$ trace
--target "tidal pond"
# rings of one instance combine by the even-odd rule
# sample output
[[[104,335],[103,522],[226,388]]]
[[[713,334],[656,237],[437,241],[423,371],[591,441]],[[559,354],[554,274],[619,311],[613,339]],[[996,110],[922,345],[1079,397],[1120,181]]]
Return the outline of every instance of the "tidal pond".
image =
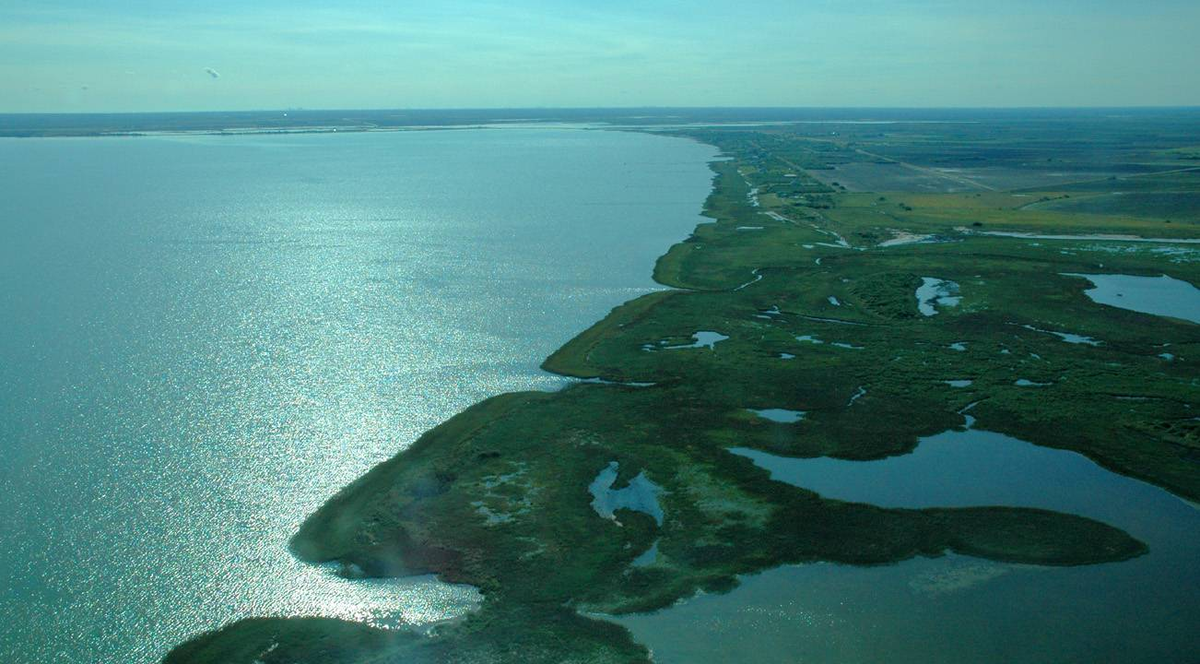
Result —
[[[661,526],[663,521],[663,511],[657,499],[657,494],[662,490],[641,472],[629,481],[628,485],[620,489],[611,488],[618,477],[619,462],[613,461],[597,475],[589,487],[589,491],[593,496],[592,506],[599,515],[607,519],[615,519],[615,512],[621,509],[627,509],[644,513],[652,517]]]
[[[928,317],[938,314],[937,307],[957,306],[961,299],[957,294],[959,290],[959,285],[952,281],[930,277],[923,277],[921,286],[917,288],[915,296],[918,302],[918,308],[921,314]]]
[[[791,410],[775,408],[769,409],[748,409],[757,416],[775,422],[789,424],[797,422],[803,419],[806,415],[805,411]]]
[[[729,339],[727,335],[711,331],[698,331],[693,336],[694,342],[690,344],[686,344],[674,346],[668,346],[665,348],[672,349],[703,348],[712,348],[717,343]]]
[[[1097,340],[1089,337],[1072,333],[1068,333],[1042,329],[1029,325],[1023,325],[1022,327],[1029,330],[1053,335],[1058,337],[1063,341],[1067,343],[1100,346],[1103,342]]]
[[[1144,313],[1181,319],[1200,324],[1200,290],[1190,283],[1164,275],[1152,277],[1112,274],[1079,274],[1069,273],[1065,275],[1087,279],[1094,285],[1085,291],[1086,295],[1097,303]]]
[[[785,458],[745,449],[730,450],[769,470],[773,479],[809,488],[827,497],[893,507],[1008,505],[1046,508],[1091,517],[1122,528],[1150,545],[1150,554],[1115,564],[1058,568],[999,563],[955,555],[913,559],[893,565],[858,567],[824,563],[781,567],[748,577],[730,594],[703,594],[656,613],[615,618],[653,651],[658,664],[744,661],[744,653],[754,652],[754,662],[831,664],[902,663],[977,663],[1097,661],[1146,662],[1188,661],[1195,652],[1195,625],[1200,624],[1200,566],[1200,510],[1164,490],[1109,472],[1079,454],[1035,446],[997,433],[971,430],[947,432],[924,439],[913,453],[872,462]]]

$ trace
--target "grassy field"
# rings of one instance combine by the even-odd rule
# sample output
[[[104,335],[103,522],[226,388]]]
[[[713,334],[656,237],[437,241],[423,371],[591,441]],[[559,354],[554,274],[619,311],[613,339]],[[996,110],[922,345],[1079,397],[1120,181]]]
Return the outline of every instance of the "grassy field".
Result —
[[[1193,225],[1200,221],[1200,191],[1162,191],[1158,192],[1133,192],[1103,193],[1092,196],[1076,196],[1072,198],[1061,198],[1034,205],[1041,209],[1060,211],[1076,214],[1095,214],[1120,216],[1130,218],[1156,218],[1171,222],[1182,222]]]
[[[836,207],[822,214],[847,234],[857,235],[864,242],[887,239],[891,230],[954,235],[958,229],[1009,231],[1058,234],[1123,234],[1151,237],[1200,239],[1200,229],[1193,204],[1200,194],[1148,193],[1126,202],[1117,194],[1083,195],[1060,192],[1012,193],[989,192],[973,194],[916,194],[912,193],[844,194],[838,196]],[[1175,212],[1169,216],[1160,214],[1167,210]]]
[[[1142,556],[1145,545],[1115,527],[1075,515],[1024,508],[890,509],[835,500],[777,481],[728,447],[749,447],[787,456],[873,459],[910,452],[922,437],[967,425],[962,410],[971,405],[975,426],[1086,455],[1109,469],[1143,479],[1191,500],[1200,500],[1200,391],[1194,358],[1200,358],[1200,329],[1194,324],[1095,304],[1083,293],[1088,283],[1067,273],[1163,274],[1200,284],[1200,266],[1175,254],[1078,241],[1046,242],[969,235],[956,228],[1199,237],[1196,226],[1140,212],[1190,204],[1161,198],[1130,209],[1071,207],[1066,192],[850,193],[813,174],[888,149],[889,158],[929,162],[940,143],[933,127],[890,142],[878,127],[851,128],[858,136],[813,140],[815,129],[696,129],[679,133],[720,146],[732,160],[714,162],[714,187],[704,209],[711,220],[657,261],[655,278],[683,290],[656,293],[625,304],[546,359],[547,370],[609,383],[582,384],[554,393],[516,393],[492,398],[451,419],[340,492],[307,521],[292,543],[295,554],[310,562],[332,562],[374,577],[428,572],[479,587],[486,598],[481,611],[426,638],[335,621],[288,619],[242,621],[180,645],[168,659],[173,662],[481,662],[647,662],[648,654],[626,631],[593,615],[657,610],[701,590],[721,593],[737,586],[737,576],[789,563],[821,561],[871,565],[948,553],[1045,566],[1088,565]],[[663,519],[625,508],[606,520],[594,510],[588,485],[614,461],[619,490],[641,474],[655,485]],[[1024,143],[1015,135],[978,139],[974,155],[1006,155],[1006,167],[1059,145],[1080,170],[1086,150],[1068,141],[1032,147],[1054,132],[1040,127]],[[1160,144],[1122,151],[1116,129],[1099,135],[1109,172],[1139,172],[1158,167],[1116,158],[1171,160]],[[915,291],[926,276],[953,281],[962,300],[929,316],[919,311]],[[946,155],[935,163],[963,165],[979,127],[945,128]],[[749,413],[765,407],[805,411],[805,419],[788,425]],[[940,242],[879,246],[899,233],[934,235]],[[725,338],[708,346],[692,344],[699,332],[716,332]],[[1097,343],[1067,343],[1054,332],[1090,337]],[[653,546],[658,554],[649,564],[634,563]],[[973,381],[965,388],[949,387],[951,379]]]

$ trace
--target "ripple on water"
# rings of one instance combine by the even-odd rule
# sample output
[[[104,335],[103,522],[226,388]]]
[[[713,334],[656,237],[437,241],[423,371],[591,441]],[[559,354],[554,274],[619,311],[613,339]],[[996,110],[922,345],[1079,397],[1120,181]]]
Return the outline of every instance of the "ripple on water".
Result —
[[[423,578],[388,581],[343,579],[293,559],[286,545],[306,516],[347,484],[456,412],[503,391],[559,389],[565,382],[538,370],[543,358],[621,303],[660,288],[649,276],[655,259],[694,228],[711,185],[712,147],[653,135],[537,128],[375,134],[0,141],[0,172],[6,174],[0,216],[30,222],[0,224],[0,279],[6,298],[0,346],[29,350],[4,356],[5,414],[0,420],[6,462],[0,470],[2,529],[0,652],[6,662],[150,663],[188,636],[244,617],[298,615],[359,619],[381,625],[435,621],[463,614],[479,604],[476,591]]]

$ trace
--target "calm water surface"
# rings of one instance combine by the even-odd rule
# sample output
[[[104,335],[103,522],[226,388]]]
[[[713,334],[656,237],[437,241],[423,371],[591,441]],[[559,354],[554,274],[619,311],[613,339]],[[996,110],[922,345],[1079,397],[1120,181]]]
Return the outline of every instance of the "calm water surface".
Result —
[[[1112,274],[1067,274],[1087,279],[1093,285],[1084,292],[1087,296],[1098,303],[1145,313],[1182,319],[1195,323],[1200,323],[1200,290],[1188,282],[1163,275],[1152,277]]]
[[[150,662],[191,633],[249,615],[326,615],[388,624],[428,622],[459,615],[479,601],[474,590],[425,579],[350,583],[293,560],[284,547],[304,517],[344,485],[452,414],[487,396],[511,390],[558,388],[561,381],[536,369],[542,358],[618,304],[654,287],[649,277],[654,259],[693,228],[710,185],[713,148],[675,139],[625,133],[524,129],[314,136],[0,140],[0,451],[0,614],[0,659],[6,662]]]
[[[1200,623],[1200,509],[1163,490],[1110,472],[1074,452],[1044,448],[990,431],[950,431],[923,440],[914,453],[871,462],[786,458],[748,449],[732,450],[771,472],[772,479],[808,488],[830,498],[902,508],[986,505],[1039,507],[1088,516],[1122,528],[1149,545],[1151,553],[1127,562],[1066,568],[1007,564],[960,556],[918,559],[871,568],[818,564],[783,567],[745,578],[741,587],[728,594],[700,596],[656,614],[617,619],[654,650],[659,664],[739,660],[739,653],[755,652],[753,661],[768,664],[814,663],[865,664],[878,662],[931,663],[1194,662],[1200,657],[1196,628]]]

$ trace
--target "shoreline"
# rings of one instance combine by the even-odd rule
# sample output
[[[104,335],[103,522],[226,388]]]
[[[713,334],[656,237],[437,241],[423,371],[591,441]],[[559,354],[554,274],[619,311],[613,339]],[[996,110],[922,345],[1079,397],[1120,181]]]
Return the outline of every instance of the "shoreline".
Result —
[[[991,560],[1050,566],[1073,566],[1127,560],[1147,553],[1146,546],[1121,531],[1085,517],[1025,508],[886,509],[827,500],[805,490],[766,482],[766,472],[725,452],[729,440],[775,454],[865,459],[908,453],[920,438],[959,426],[968,399],[980,425],[1040,444],[1080,451],[1103,466],[1146,477],[1184,497],[1200,495],[1193,472],[1167,464],[1148,473],[1137,465],[1158,461],[1150,456],[1117,463],[1125,449],[1094,448],[1086,433],[1067,440],[1045,436],[1047,415],[1018,388],[1003,386],[1008,367],[989,368],[996,376],[957,393],[909,386],[930,376],[930,369],[911,362],[875,378],[886,349],[907,338],[988,337],[988,327],[970,318],[994,316],[968,298],[960,309],[929,319],[915,314],[913,263],[931,259],[958,282],[970,283],[954,247],[916,244],[853,252],[817,249],[830,221],[817,212],[800,225],[749,204],[746,159],[691,134],[722,151],[708,166],[715,173],[700,225],[656,260],[653,279],[668,288],[623,303],[547,357],[541,368],[553,374],[610,384],[573,384],[549,393],[510,393],[488,399],[451,418],[343,489],[306,520],[290,546],[304,562],[355,565],[374,577],[436,572],[442,580],[475,584],[485,595],[484,607],[429,642],[397,644],[397,648],[462,657],[537,624],[532,662],[588,652],[600,661],[642,661],[648,653],[619,628],[590,621],[581,612],[635,613],[663,608],[698,591],[732,590],[739,576],[798,562],[828,561],[867,566],[953,552]],[[628,511],[619,512],[618,530],[593,524],[585,490],[592,474],[619,461],[618,488],[641,471],[664,488],[665,524]],[[208,648],[240,647],[252,638],[237,624],[182,645],[167,661],[203,661]],[[971,238],[972,246],[1054,265],[1068,260],[1000,238]],[[740,411],[750,408],[793,407],[816,415],[787,428],[750,419]],[[682,351],[696,330],[719,330],[725,338],[706,348]],[[1053,340],[1026,335],[1019,342],[1049,357],[1064,349]],[[934,371],[961,374],[979,370],[980,357],[952,371],[953,352]],[[814,325],[835,306],[855,327]],[[1077,290],[1070,311],[1081,322],[1095,316]],[[645,569],[628,566],[653,543],[659,560]],[[820,328],[807,338],[825,347],[799,347],[786,334]],[[1071,355],[1061,361],[1092,366],[1090,356]],[[762,227],[757,233],[738,233],[750,220]],[[772,311],[766,324],[752,320],[755,312]],[[696,536],[715,542],[695,550]],[[482,511],[502,517],[479,523]],[[773,354],[790,354],[786,368]],[[311,633],[292,644],[304,648]]]
[[[449,416],[494,393],[558,389],[567,382],[539,370],[539,361],[619,303],[656,287],[645,266],[696,225],[695,202],[708,193],[710,148],[652,137],[532,129],[506,132],[457,132],[327,138],[149,139],[145,141],[7,142],[9,163],[29,165],[13,172],[15,219],[41,220],[37,184],[53,188],[44,208],[97,243],[90,249],[35,224],[11,226],[16,251],[28,235],[32,248],[7,266],[22,285],[25,261],[57,256],[58,279],[21,288],[14,303],[48,302],[81,288],[106,315],[62,342],[64,352],[98,338],[106,358],[128,356],[106,331],[132,329],[154,335],[135,361],[112,363],[120,383],[103,382],[80,361],[77,393],[98,406],[78,415],[94,436],[48,435],[43,450],[80,451],[79,463],[46,467],[43,482],[63,478],[60,501],[36,491],[37,476],[15,475],[9,505],[40,505],[35,511],[14,511],[15,565],[33,564],[61,583],[103,574],[74,593],[78,601],[29,594],[20,583],[8,603],[30,607],[5,633],[16,658],[47,659],[52,648],[79,658],[152,662],[202,627],[216,627],[244,617],[306,615],[362,620],[380,626],[444,615],[474,596],[408,580],[351,582],[297,560],[286,547],[303,520],[336,492]],[[129,431],[128,446],[172,441],[156,455],[111,460],[84,454],[120,431]],[[11,366],[22,389],[15,403],[52,402],[33,355]],[[94,625],[112,637],[75,640],[61,630],[35,630],[39,613],[59,611],[75,625]],[[54,308],[28,308],[34,319],[18,316],[7,339],[23,339],[22,329],[70,330]],[[626,200],[621,193],[646,184],[670,198],[647,205],[586,205]],[[120,272],[121,294],[105,289],[114,272],[94,270],[109,255]],[[132,277],[148,262],[163,268],[163,279],[137,284]],[[102,489],[113,505],[90,502],[68,511],[76,496]],[[77,560],[54,532],[68,533],[91,553]],[[161,498],[167,495],[196,506],[180,521]],[[192,619],[162,620],[166,601],[187,609]],[[144,376],[149,362],[173,371],[169,383]],[[231,502],[195,499],[235,486]],[[47,372],[74,354],[46,352]],[[143,524],[165,538],[144,544],[137,536]],[[109,490],[96,468],[127,478]],[[153,305],[171,292],[170,318]],[[215,346],[232,350],[214,357],[194,350]],[[198,475],[221,478],[219,484],[192,485]],[[142,607],[131,621],[120,617],[122,607]],[[105,536],[99,523],[127,524]],[[123,424],[140,420],[151,438]],[[133,389],[147,389],[147,399],[131,399]],[[161,466],[161,473],[139,474],[144,466]],[[91,616],[86,606],[111,607]],[[219,411],[220,431],[208,425]],[[111,419],[119,407],[129,418]]]

